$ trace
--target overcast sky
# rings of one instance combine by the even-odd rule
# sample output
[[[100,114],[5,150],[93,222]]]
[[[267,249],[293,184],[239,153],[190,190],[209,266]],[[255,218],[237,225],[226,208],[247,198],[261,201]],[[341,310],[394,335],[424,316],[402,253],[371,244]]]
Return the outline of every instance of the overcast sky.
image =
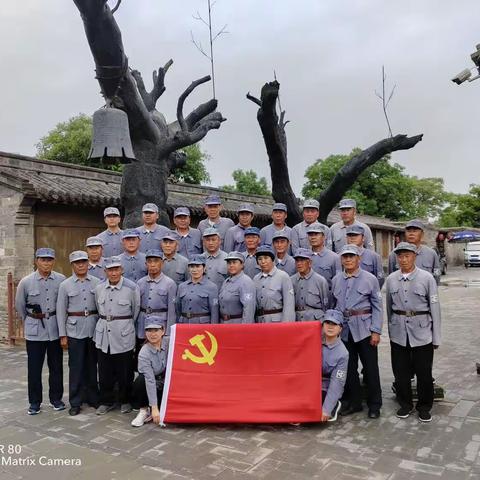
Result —
[[[364,148],[388,135],[379,100],[373,92],[381,88],[381,66],[385,65],[390,87],[396,84],[396,91],[389,107],[393,133],[424,134],[424,140],[411,151],[394,153],[393,160],[406,167],[407,173],[421,177],[442,176],[449,191],[466,192],[470,183],[479,183],[477,155],[480,149],[480,81],[457,86],[449,80],[463,68],[473,66],[470,57],[480,39],[479,17],[480,5],[478,1],[403,0],[399,2],[371,0],[217,0],[213,19],[217,29],[227,23],[230,34],[220,37],[215,46],[218,108],[228,120],[219,130],[208,134],[201,147],[213,157],[207,166],[214,186],[232,182],[230,173],[236,168],[253,169],[270,179],[264,143],[256,119],[257,106],[245,99],[246,92],[258,95],[263,84],[273,79],[274,69],[281,84],[281,101],[290,121],[287,130],[291,179],[296,192],[300,193],[305,169],[315,160],[336,153],[349,153],[354,146]],[[58,123],[80,112],[90,114],[102,105],[92,59],[79,14],[72,0],[24,0],[20,2],[3,2],[0,10],[1,84],[0,150],[30,155],[35,154],[35,142]],[[209,63],[191,44],[190,31],[206,44],[207,30],[191,16],[198,10],[206,15],[206,0],[124,0],[115,16],[122,31],[125,50],[131,66],[141,71],[149,89],[152,70],[173,57],[175,63],[166,77],[166,91],[156,106],[170,121],[174,120],[177,98],[192,80],[209,73]],[[185,111],[211,98],[211,87],[206,83],[189,97]]]

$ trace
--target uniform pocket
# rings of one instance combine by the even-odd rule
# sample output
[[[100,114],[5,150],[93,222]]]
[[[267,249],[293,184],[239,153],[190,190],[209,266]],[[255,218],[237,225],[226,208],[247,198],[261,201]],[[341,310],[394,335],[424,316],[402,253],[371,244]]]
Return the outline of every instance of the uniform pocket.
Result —
[[[94,340],[97,345],[101,345],[102,343],[104,332],[105,326],[105,322],[103,321],[98,321],[95,328],[94,339]]]
[[[66,326],[66,330],[67,336],[69,336],[74,337],[77,332],[77,319],[75,318],[68,318],[67,321]]]
[[[39,320],[34,319],[30,318],[27,317],[25,323],[25,335],[30,336],[38,336],[38,331],[39,325],[38,327]]]

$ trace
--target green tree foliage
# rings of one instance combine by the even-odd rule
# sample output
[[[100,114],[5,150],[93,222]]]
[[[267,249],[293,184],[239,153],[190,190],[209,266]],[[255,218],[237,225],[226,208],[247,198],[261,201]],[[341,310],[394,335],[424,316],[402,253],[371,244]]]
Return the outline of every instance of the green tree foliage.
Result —
[[[271,192],[268,187],[266,178],[262,177],[258,178],[257,173],[253,170],[246,170],[238,169],[233,171],[232,176],[235,183],[234,185],[227,185],[219,187],[220,188],[229,191],[247,194],[253,194],[271,196]]]
[[[447,227],[452,226],[463,226],[480,227],[480,185],[476,184],[471,184],[468,194],[451,194],[449,200],[449,204],[443,211],[440,216],[439,222],[441,226]]]
[[[79,114],[64,122],[59,123],[36,144],[37,156],[43,159],[98,167],[121,172],[122,164],[105,165],[91,162],[87,160],[91,145],[92,131],[92,118],[84,114]],[[198,184],[211,182],[205,163],[209,158],[208,154],[202,151],[199,145],[195,144],[184,149],[187,155],[186,165],[182,168],[176,170],[172,176],[172,180],[188,183]]]
[[[390,162],[390,156],[388,155],[364,171],[359,177],[352,188],[345,195],[356,200],[360,212],[365,214],[389,218],[393,220],[402,220],[415,217],[437,217],[448,199],[448,194],[444,191],[443,178],[420,178],[404,174],[404,167],[398,164]],[[305,171],[305,176],[307,180],[302,189],[302,195],[307,198],[317,198],[321,191],[327,187],[340,168],[356,154],[361,150],[355,149],[348,155],[332,155],[324,159],[319,159]]]

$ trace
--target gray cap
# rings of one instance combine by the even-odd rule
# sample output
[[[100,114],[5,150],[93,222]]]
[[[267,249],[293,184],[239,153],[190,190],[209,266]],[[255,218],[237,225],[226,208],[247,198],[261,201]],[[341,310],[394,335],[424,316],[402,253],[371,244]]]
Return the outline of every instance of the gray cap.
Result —
[[[87,260],[88,262],[88,254],[84,251],[74,251],[70,253],[69,257],[69,261],[70,263],[78,261],[82,261]]]
[[[111,257],[110,257],[105,260],[105,264],[104,268],[107,269],[116,267],[120,267],[123,265],[119,256],[113,256]]]
[[[319,210],[319,203],[317,200],[313,199],[306,199],[303,204],[303,207],[301,208],[315,208]]]
[[[208,227],[210,228],[206,228],[202,236],[204,236],[203,237],[216,235],[220,237],[220,234],[217,228],[213,227]]]
[[[328,321],[334,323],[338,325],[342,325],[343,323],[343,314],[341,311],[334,309],[330,309],[326,311],[324,315],[323,322]]]
[[[398,253],[401,251],[410,251],[415,253],[416,255],[417,251],[417,247],[415,245],[408,242],[400,242],[395,248],[393,251],[395,252],[393,253]]]
[[[49,248],[39,248],[36,250],[35,257],[38,258],[51,258],[55,259],[55,252],[53,249]]]
[[[277,239],[285,239],[290,240],[290,233],[285,230],[279,230],[274,233],[272,237],[272,242],[276,240]]]
[[[122,239],[129,238],[135,238],[133,237],[140,238],[141,236],[141,235],[139,231],[135,229],[127,229],[122,232]]]
[[[254,208],[252,204],[248,203],[241,203],[237,209],[237,213],[244,212],[249,212],[253,214],[254,214]]]
[[[120,212],[118,208],[114,207],[109,207],[105,208],[103,213],[105,218],[108,215],[115,215],[120,216]]]
[[[261,234],[259,229],[256,227],[247,227],[244,231],[244,236],[249,235],[256,235],[260,237]]]
[[[225,261],[232,260],[239,260],[243,263],[245,262],[245,258],[243,254],[241,252],[237,251],[231,251],[230,254],[229,252],[225,258]]]
[[[205,201],[205,205],[220,205],[222,202],[219,196],[214,194],[212,194],[208,196]]]
[[[346,235],[364,235],[365,231],[363,227],[362,226],[357,224],[353,224],[346,227]]]
[[[327,227],[318,222],[313,222],[313,223],[307,226],[306,229],[307,234],[312,233],[323,233],[325,236],[327,232]]]
[[[415,220],[411,220],[406,224],[405,229],[411,228],[415,228],[420,229],[423,231],[425,230],[425,226],[424,226],[423,222],[417,219],[413,219]]]
[[[269,245],[264,244],[258,247],[255,254],[257,260],[259,256],[263,255],[267,255],[271,257],[273,259],[275,258],[275,254],[273,248]]]
[[[351,254],[355,255],[360,256],[360,252],[357,246],[352,244],[348,244],[343,246],[339,254],[340,254],[340,256],[347,254]]]
[[[179,207],[175,209],[174,213],[174,217],[185,215],[186,216],[190,216],[190,210],[186,207]]]
[[[103,246],[103,242],[101,238],[96,236],[91,236],[93,237],[88,237],[86,241],[86,247],[97,246]]]
[[[152,257],[159,258],[163,259],[163,252],[159,249],[148,249],[145,253],[145,257],[147,258]]]
[[[205,265],[206,263],[206,259],[204,255],[202,254],[194,254],[188,261],[188,265]]]
[[[338,208],[340,209],[355,208],[356,210],[356,201],[353,199],[342,199],[339,203]]]
[[[283,203],[275,203],[272,208],[272,212],[276,210],[278,210],[282,211],[287,212],[287,206]]]
[[[159,316],[151,315],[152,316],[148,316],[145,320],[145,329],[161,329],[165,330],[165,320]]]
[[[151,212],[158,213],[159,210],[157,205],[153,203],[145,203],[142,208],[142,212]]]
[[[298,258],[302,258],[311,259],[313,255],[312,251],[308,249],[304,248],[297,248],[293,256],[296,260]]]
[[[167,232],[162,236],[161,240],[166,240],[177,241],[177,237],[175,233],[170,231],[168,232]]]

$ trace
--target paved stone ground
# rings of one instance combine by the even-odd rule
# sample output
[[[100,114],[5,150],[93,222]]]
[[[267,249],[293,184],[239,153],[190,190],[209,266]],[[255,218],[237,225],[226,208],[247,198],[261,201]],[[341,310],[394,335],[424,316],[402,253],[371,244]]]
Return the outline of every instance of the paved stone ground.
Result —
[[[444,279],[441,293],[444,343],[436,353],[434,375],[447,391],[445,401],[435,403],[431,424],[420,424],[415,415],[403,421],[393,416],[397,407],[390,389],[392,378],[389,359],[389,344],[385,334],[380,349],[381,373],[384,405],[380,420],[367,420],[365,412],[339,420],[336,424],[304,426],[197,426],[160,428],[150,424],[136,430],[129,425],[133,415],[121,415],[117,410],[99,418],[90,407],[76,417],[69,417],[67,412],[54,412],[44,404],[42,414],[32,417],[26,416],[26,354],[22,347],[0,347],[0,455],[5,459],[31,458],[37,466],[0,465],[0,479],[109,479],[254,479],[276,480],[287,479],[379,479],[397,480],[444,479],[480,479],[480,378],[475,371],[475,360],[480,361],[479,341],[480,337],[480,269],[455,269]],[[82,466],[44,466],[39,463],[58,458],[80,459]],[[21,450],[19,454],[8,455],[8,445],[18,445]]]

